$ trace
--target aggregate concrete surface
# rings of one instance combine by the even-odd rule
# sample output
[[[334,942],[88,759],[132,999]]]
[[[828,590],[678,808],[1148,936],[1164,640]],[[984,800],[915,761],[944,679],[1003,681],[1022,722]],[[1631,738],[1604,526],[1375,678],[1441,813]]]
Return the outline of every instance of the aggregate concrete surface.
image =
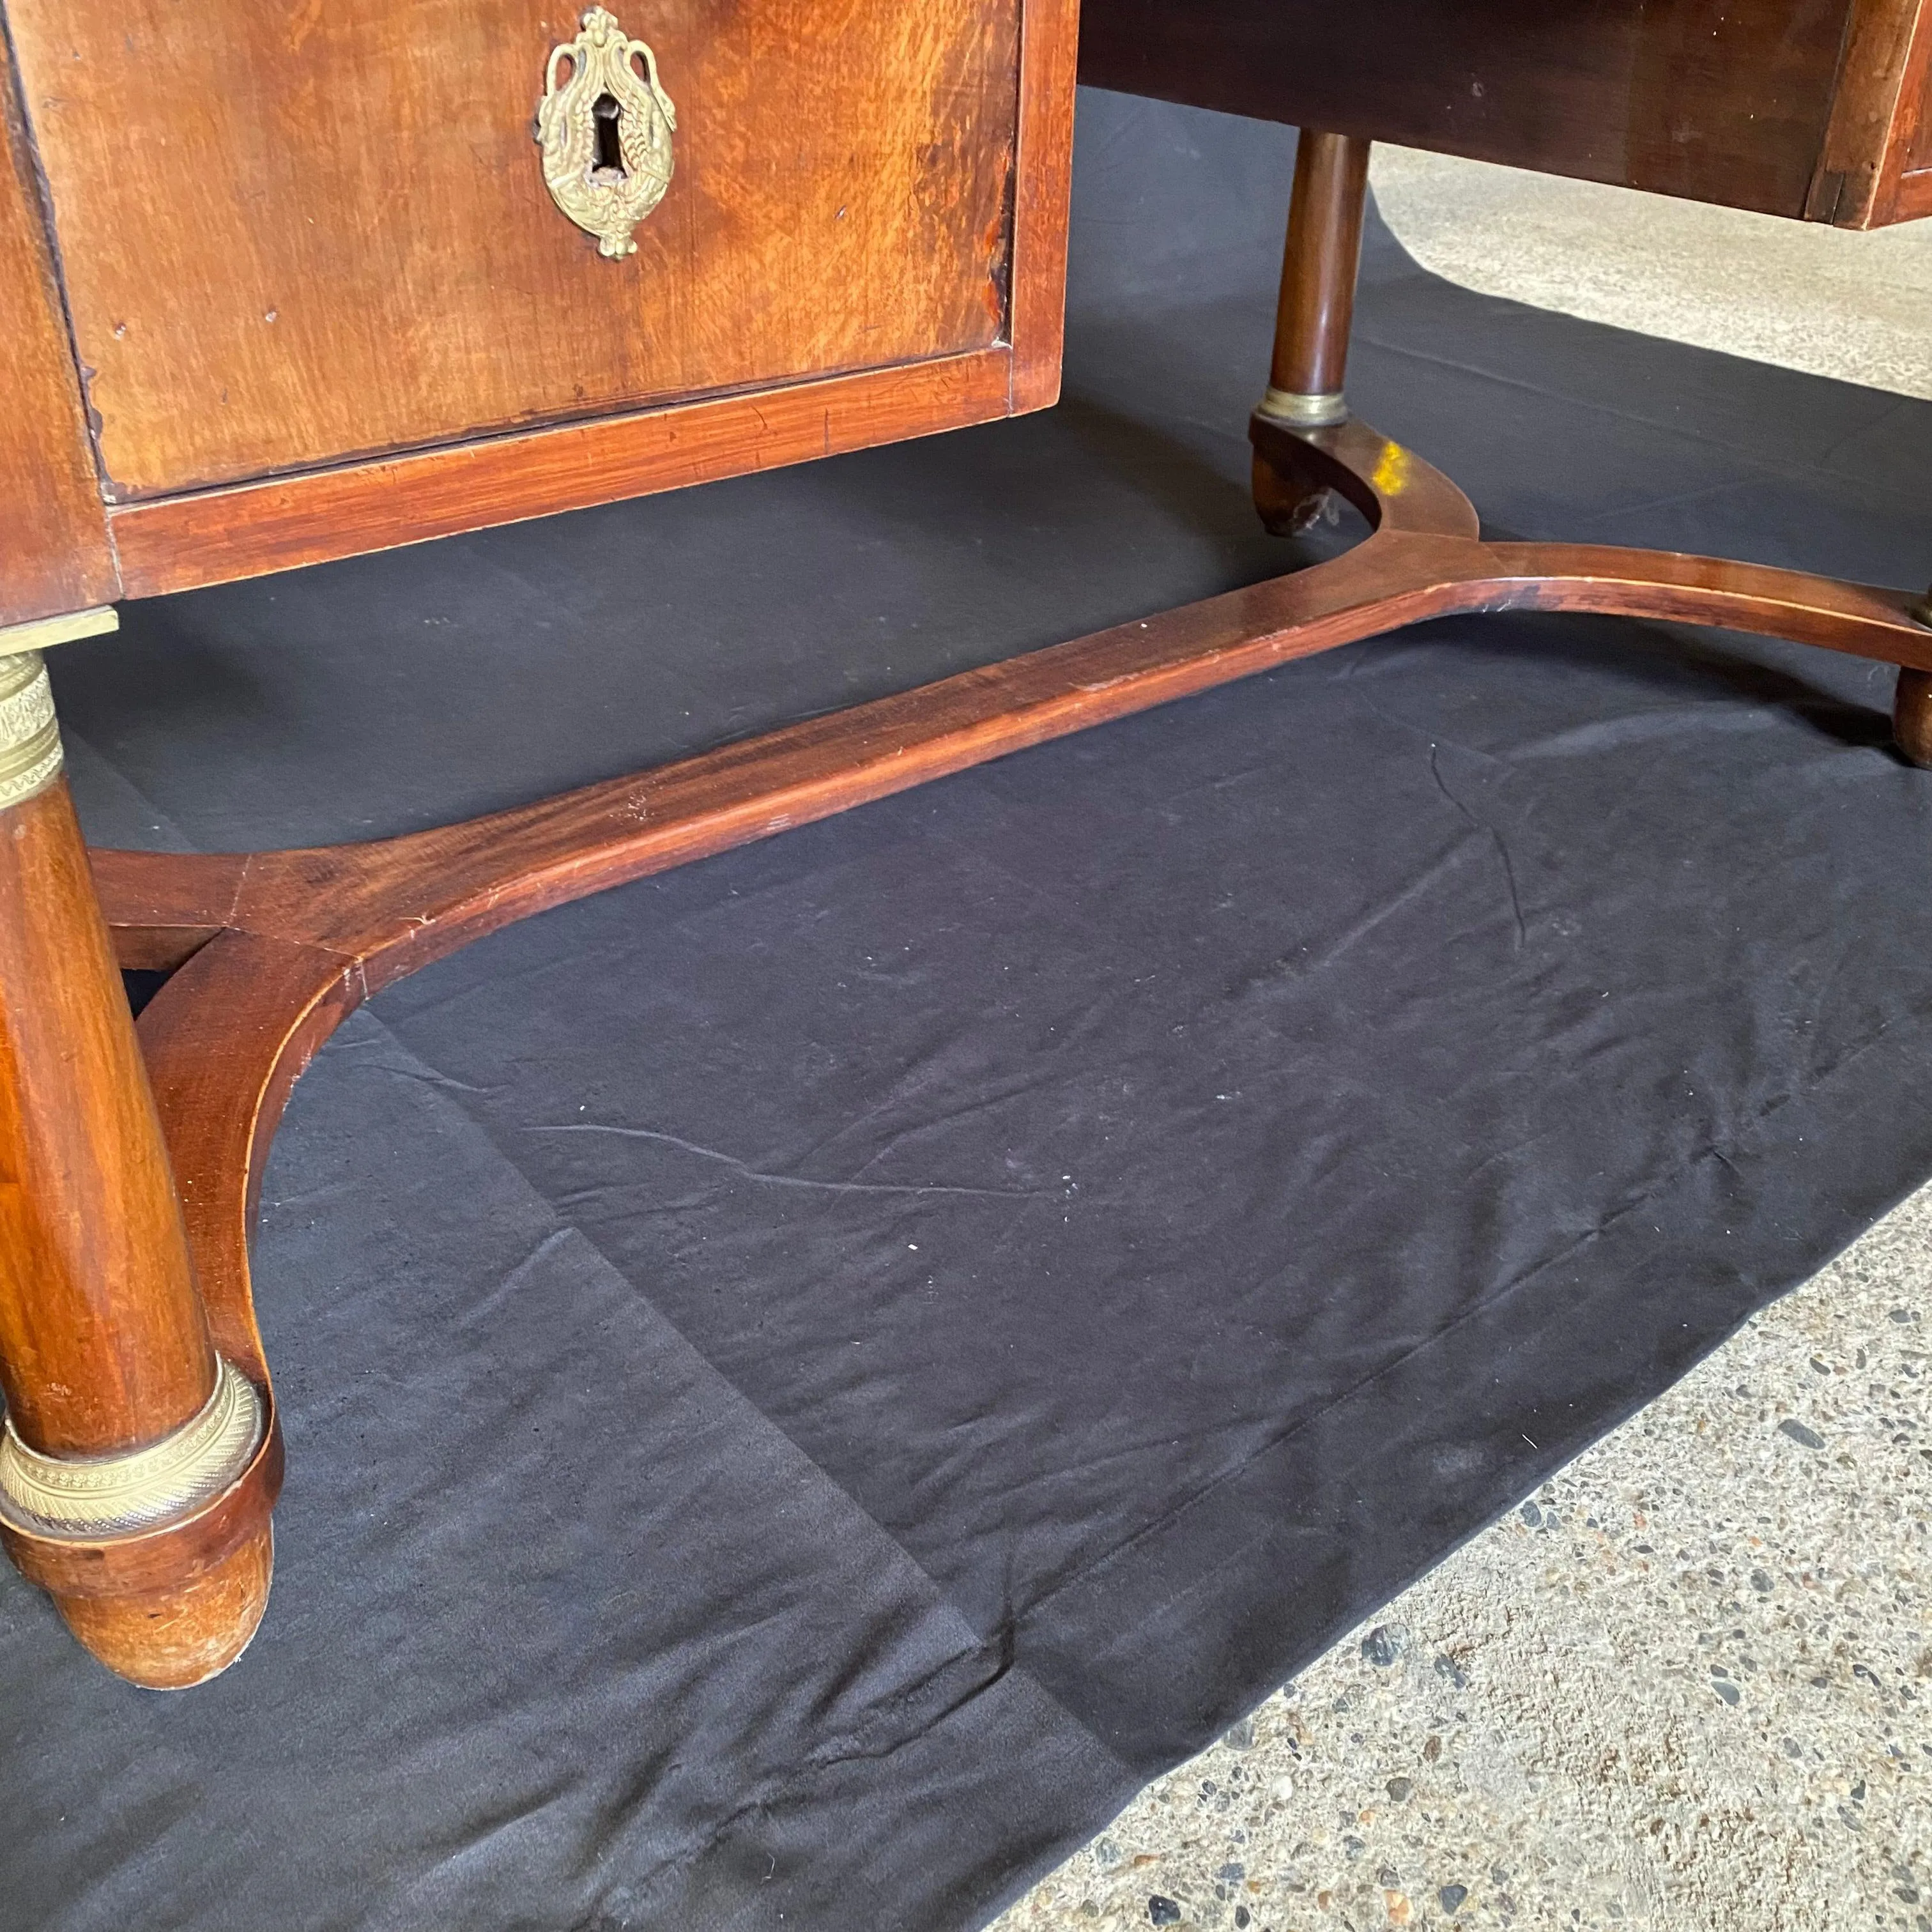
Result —
[[[1102,1834],[997,1921],[996,1932],[1111,1932],[1160,1924],[1264,1932],[1364,1932],[1383,1927],[1649,1928],[1680,1932],[1834,1932],[1867,1926],[1932,1931],[1932,1186],[1888,1216],[1817,1277],[1752,1321],[1666,1395],[1595,1446],[1342,1642],[1206,1753],[1149,1786]]]
[[[1408,252],[1432,272],[1480,292],[1636,332],[1916,397],[1932,397],[1932,222],[1919,220],[1864,232],[1685,201],[1635,190],[1378,144],[1371,164],[1377,207]]]

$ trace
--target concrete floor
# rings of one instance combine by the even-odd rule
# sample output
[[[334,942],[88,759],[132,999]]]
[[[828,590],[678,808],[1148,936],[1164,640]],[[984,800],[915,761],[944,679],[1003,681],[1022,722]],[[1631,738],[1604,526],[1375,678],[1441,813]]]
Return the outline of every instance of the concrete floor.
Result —
[[[1100,1837],[998,1921],[997,1932],[1116,1932],[1152,1924],[1282,1932],[1428,1926],[1658,1928],[1660,1932],[1833,1932],[1870,1927],[1932,1931],[1932,1187],[1891,1215],[1823,1274],[1750,1324],[1686,1379],[1344,1640],[1208,1753],[1149,1787]],[[1390,224],[1426,266],[1484,291],[1906,393],[1932,398],[1932,223],[1880,236],[1843,236],[1392,150],[1378,157],[1377,196]]]
[[[1625,328],[1921,398],[1932,398],[1932,220],[1861,233],[1382,146],[1372,156],[1372,182],[1380,212],[1412,256],[1433,272],[1464,286]]]
[[[1111,1932],[1159,1924],[1291,1932],[1406,1926],[1668,1928],[1668,1932],[1835,1932],[1874,1926],[1932,1932],[1932,1187],[1893,1214],[1815,1280],[1755,1320],[1676,1387],[1348,1636],[1210,1751],[1149,1787],[1100,1838],[998,1921],[998,1932]]]

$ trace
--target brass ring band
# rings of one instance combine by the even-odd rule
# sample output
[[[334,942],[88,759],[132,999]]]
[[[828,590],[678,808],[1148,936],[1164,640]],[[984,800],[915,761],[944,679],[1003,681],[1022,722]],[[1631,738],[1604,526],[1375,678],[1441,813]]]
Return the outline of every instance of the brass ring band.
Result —
[[[1344,394],[1340,391],[1321,394],[1300,394],[1279,390],[1271,386],[1268,388],[1256,412],[1260,416],[1292,428],[1301,429],[1330,426],[1347,420],[1349,412]]]
[[[126,1454],[96,1457],[55,1457],[41,1454],[22,1443],[8,1416],[0,1430],[0,1515],[18,1527],[44,1534],[86,1539],[120,1536],[182,1516],[221,1493],[242,1472],[262,1438],[262,1402],[254,1384],[226,1360],[218,1358],[216,1386],[208,1402],[194,1418],[161,1441]]]
[[[0,657],[0,810],[22,802],[52,783],[62,770],[64,757],[50,686],[44,661],[38,651]]]

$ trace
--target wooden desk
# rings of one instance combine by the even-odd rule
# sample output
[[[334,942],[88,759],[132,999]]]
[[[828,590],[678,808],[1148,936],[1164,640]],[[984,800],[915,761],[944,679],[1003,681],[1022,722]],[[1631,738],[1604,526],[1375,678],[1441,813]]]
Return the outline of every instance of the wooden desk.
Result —
[[[1074,0],[628,0],[578,14],[531,0],[127,1],[110,18],[68,0],[5,0],[0,86],[0,1538],[99,1656],[143,1683],[196,1682],[236,1654],[266,1600],[280,1442],[246,1282],[248,1199],[285,1086],[364,976],[335,940],[298,951],[326,984],[250,1019],[232,1006],[172,1073],[150,1016],[145,1075],[65,787],[40,647],[114,625],[113,603],[988,421],[1046,406],[1058,395],[1076,21]],[[208,938],[256,920],[236,878],[189,863],[163,890]],[[169,916],[172,938],[121,937],[121,957],[179,962],[196,948]],[[250,1086],[264,1050],[283,1070],[260,1092]]]
[[[1919,206],[1925,34],[1919,6],[1882,0],[1589,0],[1589,3],[1089,0],[1088,73],[1103,82],[1328,126],[1300,144],[1271,379],[1251,425],[1257,508],[1271,530],[1299,530],[1336,490],[1369,520],[1369,539],[1333,562],[664,767],[450,828],[362,846],[202,857],[85,850],[67,794],[40,646],[112,623],[110,603],[991,418],[1052,401],[1058,382],[1073,70],[1072,0],[653,0],[649,56],[601,14],[548,22],[530,0],[351,0],[287,11],[243,0],[128,0],[111,32],[65,0],[2,0],[14,61],[0,208],[0,1540],[98,1658],[139,1683],[186,1686],[232,1662],[266,1608],[281,1444],[248,1275],[254,1194],[289,1089],[332,1030],[370,994],[488,932],[571,898],[773,834],[1010,752],[1429,616],[1502,609],[1587,609],[1754,630],[1899,664],[1897,735],[1914,760],[1932,763],[1932,612],[1915,596],[1691,556],[1484,541],[1473,506],[1418,455],[1351,418],[1342,386],[1371,135],[1857,224]],[[115,967],[171,974],[134,1030]],[[538,107],[583,70],[603,77],[572,109]]]
[[[1676,195],[1703,202],[1864,228],[1932,214],[1932,8],[1924,0],[1088,0],[1082,20],[1082,79],[1093,85],[1352,136]]]

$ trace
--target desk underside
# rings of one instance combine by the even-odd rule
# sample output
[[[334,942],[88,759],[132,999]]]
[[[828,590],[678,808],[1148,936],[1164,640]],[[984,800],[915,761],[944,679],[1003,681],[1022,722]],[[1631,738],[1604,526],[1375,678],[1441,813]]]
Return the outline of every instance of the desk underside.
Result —
[[[1080,77],[1090,84],[1224,111],[1765,212],[1865,228],[1932,213],[1932,9],[1922,0],[1085,0]]]

